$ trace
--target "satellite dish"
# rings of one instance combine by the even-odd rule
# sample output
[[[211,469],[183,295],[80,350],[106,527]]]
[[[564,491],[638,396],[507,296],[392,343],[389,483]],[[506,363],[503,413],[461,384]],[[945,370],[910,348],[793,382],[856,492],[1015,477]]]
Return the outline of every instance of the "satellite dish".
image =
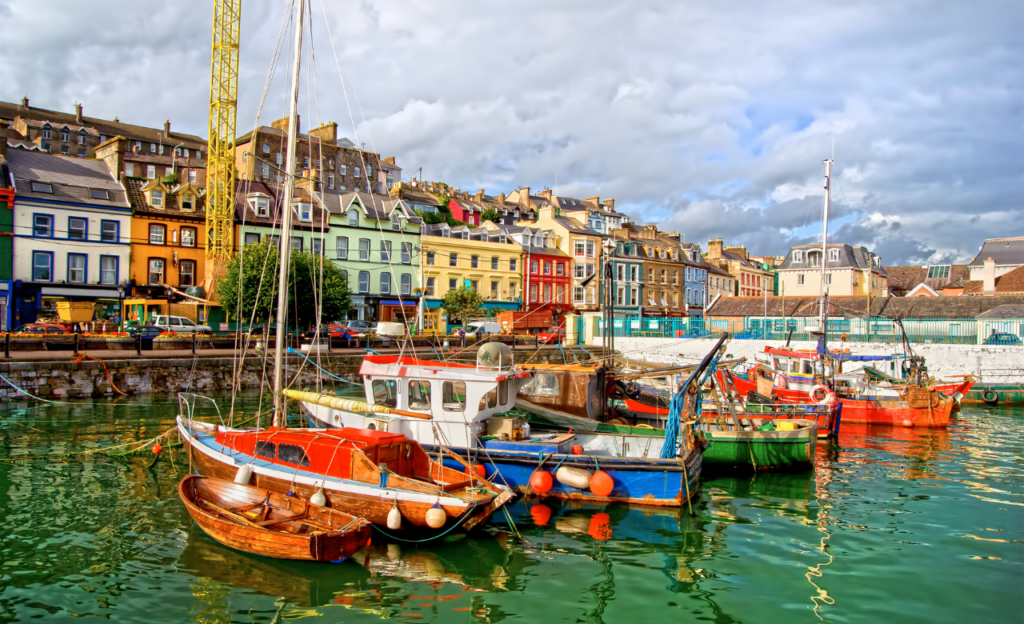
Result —
[[[477,366],[485,368],[502,368],[511,366],[513,363],[513,354],[511,348],[507,345],[503,343],[492,342],[484,345],[477,351]]]

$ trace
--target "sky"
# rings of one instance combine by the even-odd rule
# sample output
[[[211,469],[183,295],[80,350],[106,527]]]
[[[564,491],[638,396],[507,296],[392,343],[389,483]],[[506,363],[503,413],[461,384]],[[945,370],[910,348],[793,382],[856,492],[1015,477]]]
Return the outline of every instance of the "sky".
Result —
[[[406,178],[417,176],[495,195],[525,186],[573,197],[616,198],[616,208],[638,223],[652,223],[705,246],[711,236],[759,255],[783,255],[791,245],[820,241],[825,158],[834,158],[829,241],[865,245],[889,265],[970,262],[986,238],[1024,235],[1024,1],[936,1],[764,2],[464,0],[310,0],[312,28],[305,40],[300,103],[303,129],[327,120],[339,123],[339,133],[384,156],[395,156]],[[212,2],[88,2],[87,26],[80,28],[81,1],[0,0],[0,98],[68,112],[81,101],[87,115],[158,127],[168,118],[175,130],[207,136]],[[243,0],[238,134],[286,115],[292,38],[286,0]]]

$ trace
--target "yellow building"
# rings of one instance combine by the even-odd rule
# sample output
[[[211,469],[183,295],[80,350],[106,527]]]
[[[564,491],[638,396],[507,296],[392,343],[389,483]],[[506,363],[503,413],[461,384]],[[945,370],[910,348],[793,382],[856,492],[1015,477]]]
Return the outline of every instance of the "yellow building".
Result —
[[[450,227],[445,223],[424,226],[421,241],[421,270],[420,283],[423,289],[426,309],[425,332],[446,331],[446,326],[440,306],[441,300],[449,290],[467,286],[478,292],[484,300],[484,309],[489,316],[504,310],[519,310],[520,306],[523,262],[523,248],[507,237],[505,232],[486,222],[482,228],[472,228],[465,226]]]
[[[827,293],[832,296],[865,296],[869,294],[873,296],[888,296],[888,276],[882,267],[880,258],[863,247],[844,244],[830,244],[826,246],[827,257],[824,261]],[[777,271],[780,282],[780,294],[788,297],[803,296],[820,296],[823,258],[821,244],[793,246]]]
[[[597,311],[599,307],[599,279],[592,279],[584,285],[584,280],[598,272],[602,249],[602,238],[600,233],[576,219],[556,213],[557,209],[552,206],[539,207],[537,220],[532,222],[522,222],[518,224],[555,232],[556,238],[556,246],[573,259],[573,271],[572,302],[577,311]]]

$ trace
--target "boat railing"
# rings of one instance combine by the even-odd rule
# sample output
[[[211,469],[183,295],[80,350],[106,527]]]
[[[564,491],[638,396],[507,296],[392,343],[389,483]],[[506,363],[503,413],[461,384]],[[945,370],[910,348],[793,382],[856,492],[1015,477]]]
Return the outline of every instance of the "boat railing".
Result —
[[[217,416],[222,426],[226,426],[222,414],[216,401],[208,396],[192,393],[177,393],[180,411],[188,420],[193,420],[198,401],[202,400],[211,403],[216,411]]]

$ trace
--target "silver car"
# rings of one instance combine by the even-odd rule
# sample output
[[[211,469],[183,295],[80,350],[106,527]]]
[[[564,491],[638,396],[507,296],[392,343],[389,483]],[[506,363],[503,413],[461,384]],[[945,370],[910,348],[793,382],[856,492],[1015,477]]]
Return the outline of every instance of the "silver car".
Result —
[[[161,327],[166,331],[173,332],[180,334],[211,334],[212,330],[209,326],[197,324],[189,319],[184,317],[168,315],[153,315],[149,324]]]

